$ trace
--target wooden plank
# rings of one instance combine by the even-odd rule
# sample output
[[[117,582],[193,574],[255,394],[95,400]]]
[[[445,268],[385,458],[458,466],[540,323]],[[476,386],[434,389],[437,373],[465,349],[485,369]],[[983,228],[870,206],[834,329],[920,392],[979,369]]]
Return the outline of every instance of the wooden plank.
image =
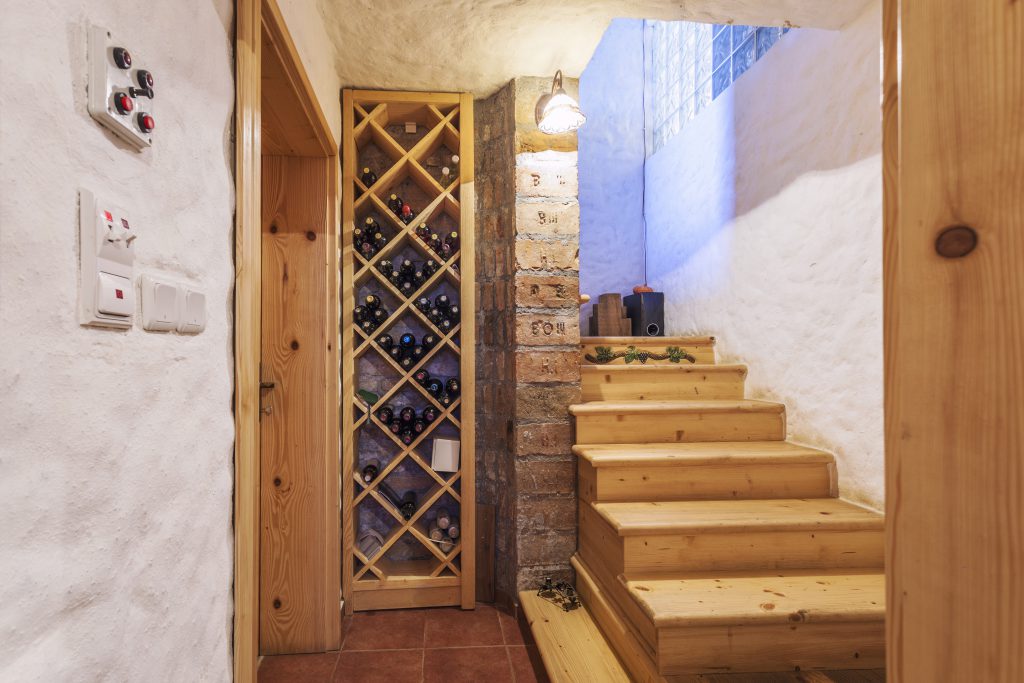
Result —
[[[462,379],[462,407],[461,444],[462,498],[464,546],[461,569],[463,580],[461,602],[463,609],[472,609],[475,604],[476,553],[474,546],[476,535],[475,505],[476,501],[475,448],[476,385],[475,381],[476,317],[475,235],[474,220],[475,209],[473,96],[465,93],[459,96],[460,152],[460,217],[461,327],[461,347],[464,351],[460,357],[460,375]]]
[[[354,199],[353,192],[357,160],[355,142],[352,133],[354,122],[354,106],[352,90],[344,90],[342,111],[343,119],[342,133],[343,143],[341,165],[342,193],[341,254],[341,291],[340,296],[342,353],[341,358],[341,399],[339,406],[342,423],[342,454],[341,458],[342,488],[342,593],[345,615],[353,614],[353,561],[352,550],[355,544],[356,518],[352,503],[355,494],[353,478],[348,475],[355,471],[354,432],[354,414],[347,404],[355,389],[354,337],[343,332],[353,328],[354,274],[354,257],[353,232],[355,224]]]
[[[494,573],[495,559],[495,505],[477,503],[475,520],[476,526],[476,602],[493,603],[495,600],[495,577]]]
[[[676,346],[695,357],[695,362],[702,364],[714,364],[716,361],[714,337],[591,337],[581,338],[583,366],[593,364],[586,356],[595,356],[597,347],[610,347],[613,352],[625,351],[629,346],[634,346],[638,349],[664,355],[669,346]],[[648,359],[647,365],[675,365],[668,360]],[[599,365],[603,367],[610,365],[626,365],[624,358],[618,358],[608,363]]]
[[[556,605],[540,597],[534,591],[524,591],[519,594],[521,604],[532,632],[549,678],[554,683],[572,683],[617,682],[628,683],[629,677],[589,613],[582,608],[566,612]]]
[[[720,399],[741,399],[744,395],[744,384],[747,373],[746,365],[707,364],[610,365],[581,365],[582,401],[685,400]]]
[[[235,166],[236,194],[234,312],[234,357],[235,379],[234,404],[235,436],[234,473],[234,595],[233,668],[234,680],[240,683],[255,682],[259,648],[259,424],[260,301],[261,277],[261,169],[260,154],[261,122],[260,99],[261,25],[259,0],[236,0],[236,60]]]
[[[330,311],[329,269],[331,173],[324,159],[293,157],[263,157],[262,335],[263,381],[274,381],[275,387],[265,391],[261,433],[260,650],[264,654],[324,651],[340,647],[340,618],[338,612],[339,543],[338,514],[338,464],[335,435],[328,433],[329,413],[336,411],[336,398],[330,395],[333,374],[328,346],[335,343],[336,310]]]
[[[889,677],[896,683],[932,680],[1024,681],[1024,583],[1020,579],[1024,558],[1024,437],[1022,335],[1024,328],[1024,103],[1024,3],[885,0],[885,237],[884,241],[887,513],[889,520]],[[963,258],[943,258],[936,254],[936,238],[948,225],[967,224],[976,232],[979,246]]]
[[[354,611],[435,607],[453,605],[458,605],[461,598],[461,590],[460,586],[431,588],[419,587],[394,590],[354,591],[352,599]]]
[[[784,405],[761,401],[710,400],[706,401],[679,401],[593,402],[571,406],[570,411],[576,418],[576,441],[583,444],[622,443],[632,441],[641,433],[649,442],[750,441],[784,440],[786,435]]]
[[[647,467],[673,467],[680,464],[695,466],[732,464],[737,465],[755,465],[763,463],[797,463],[806,464],[834,462],[834,456],[823,451],[787,441],[768,441],[764,442],[657,443],[585,444],[572,446],[573,453],[600,468],[641,465]]]

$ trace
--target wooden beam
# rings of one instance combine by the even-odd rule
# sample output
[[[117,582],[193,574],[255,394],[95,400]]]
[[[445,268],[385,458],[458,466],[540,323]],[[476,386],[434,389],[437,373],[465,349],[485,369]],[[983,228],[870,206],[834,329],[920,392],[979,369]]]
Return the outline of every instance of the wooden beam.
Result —
[[[1024,116],[1024,2],[995,2],[887,0],[883,4],[884,88],[883,127],[886,440],[888,612],[888,680],[893,683],[920,681],[1024,681],[1024,497],[1024,359]],[[978,238],[973,251],[940,248],[938,239],[950,226],[969,226]]]
[[[249,683],[256,680],[258,641],[259,410],[260,306],[261,259],[260,216],[261,161],[260,156],[261,120],[260,98],[261,25],[259,0],[236,0],[236,186],[234,346],[235,366],[234,416],[235,420],[234,561],[234,680],[239,683]]]

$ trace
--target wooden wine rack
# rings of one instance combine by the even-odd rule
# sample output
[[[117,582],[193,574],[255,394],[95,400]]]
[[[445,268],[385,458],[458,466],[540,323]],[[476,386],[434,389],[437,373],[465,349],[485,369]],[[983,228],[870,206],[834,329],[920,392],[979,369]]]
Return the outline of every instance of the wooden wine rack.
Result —
[[[472,96],[462,94],[345,90],[343,96],[342,198],[343,213],[341,318],[342,360],[342,591],[346,611],[449,605],[472,608],[475,602],[475,523],[474,380],[475,316],[473,238],[473,141]],[[378,419],[374,411],[391,400],[396,409],[407,401],[435,407],[441,415],[407,446]],[[375,266],[380,259],[436,260],[442,266],[407,298]],[[395,336],[403,329],[418,335],[432,332],[441,340],[411,367],[405,369],[376,342],[384,331]],[[447,408],[412,378],[415,372],[437,366],[456,368],[461,387],[458,395]],[[460,307],[459,319],[446,334],[412,303],[420,296],[431,296],[451,292]],[[391,235],[389,243],[367,261],[355,248],[352,231],[370,215]],[[441,506],[460,517],[461,533],[447,554],[429,536],[429,523]],[[460,470],[438,473],[431,468],[429,446],[438,435],[461,441]],[[459,232],[458,250],[446,261],[414,233],[422,222]],[[354,308],[370,293],[381,296],[390,316],[369,336],[354,323]],[[416,490],[417,510],[407,521],[377,488],[381,481],[396,491]],[[407,226],[386,205],[393,191],[407,199],[416,217]],[[356,540],[371,528],[383,537],[383,546],[370,557],[361,553]],[[455,153],[461,158],[450,183],[442,187],[439,159]],[[372,482],[364,483],[359,473],[370,457],[379,460],[380,472]],[[363,166],[372,166],[378,180],[369,188],[359,179]],[[380,395],[372,407],[359,392],[364,389]],[[409,123],[415,123],[415,133],[408,133]]]

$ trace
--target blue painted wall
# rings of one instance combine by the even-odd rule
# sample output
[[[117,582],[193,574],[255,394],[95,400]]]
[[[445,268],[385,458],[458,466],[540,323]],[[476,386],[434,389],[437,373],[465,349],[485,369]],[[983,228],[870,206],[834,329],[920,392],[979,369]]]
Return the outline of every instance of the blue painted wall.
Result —
[[[579,132],[579,199],[581,215],[580,251],[580,290],[596,299],[599,294],[608,292],[631,293],[632,287],[644,281],[643,209],[644,189],[643,26],[643,20],[617,19],[611,23],[580,79],[580,104],[588,119]],[[590,311],[588,306],[581,311],[584,335]]]

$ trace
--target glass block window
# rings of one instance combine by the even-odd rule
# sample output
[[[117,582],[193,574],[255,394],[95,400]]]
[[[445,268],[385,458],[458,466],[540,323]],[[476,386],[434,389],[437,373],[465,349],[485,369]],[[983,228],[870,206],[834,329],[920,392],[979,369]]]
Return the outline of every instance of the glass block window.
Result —
[[[645,29],[647,75],[645,88],[648,105],[648,151],[651,155],[659,149],[768,51],[790,29],[775,27],[760,27],[682,22],[648,21]]]

